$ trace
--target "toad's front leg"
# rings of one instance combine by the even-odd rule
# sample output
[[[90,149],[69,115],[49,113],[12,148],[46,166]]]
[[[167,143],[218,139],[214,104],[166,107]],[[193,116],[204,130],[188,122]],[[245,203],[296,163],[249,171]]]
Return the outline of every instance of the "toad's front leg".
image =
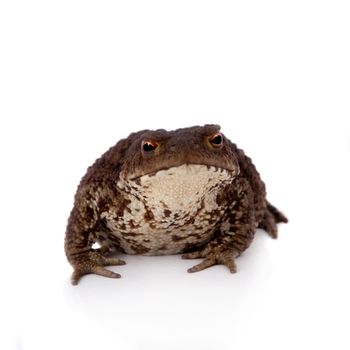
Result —
[[[227,189],[219,200],[228,203],[228,209],[223,221],[218,229],[218,236],[197,251],[184,254],[181,258],[188,259],[205,258],[202,262],[189,269],[188,272],[196,272],[217,264],[222,264],[228,267],[231,273],[236,272],[235,258],[239,256],[244,250],[248,248],[254,237],[255,229],[253,195],[249,184],[245,179],[237,178]]]
[[[191,273],[200,271],[214,265],[220,264],[224,265],[228,267],[231,273],[236,273],[236,265],[234,259],[236,257],[239,255],[235,249],[232,244],[232,240],[228,237],[219,237],[205,245],[204,247],[197,251],[189,253],[183,254],[182,257],[184,259],[188,259],[205,258],[202,262],[194,266],[187,271]]]
[[[82,276],[90,273],[112,278],[119,278],[120,275],[105,268],[105,266],[116,265],[125,265],[124,261],[117,258],[109,257],[107,256],[109,251],[108,247],[103,246],[99,249],[93,249],[92,247],[96,240],[96,233],[98,229],[98,223],[99,221],[97,211],[85,201],[81,201],[81,203],[76,204],[72,211],[68,222],[65,240],[65,251],[68,259],[74,270],[71,279],[72,284],[76,285]]]

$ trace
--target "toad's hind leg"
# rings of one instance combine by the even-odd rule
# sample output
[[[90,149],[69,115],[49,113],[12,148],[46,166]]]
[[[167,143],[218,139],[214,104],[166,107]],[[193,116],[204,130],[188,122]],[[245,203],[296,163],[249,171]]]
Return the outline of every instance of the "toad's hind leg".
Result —
[[[110,257],[114,255],[120,251],[120,241],[115,237],[107,232],[104,231],[100,232],[102,231],[96,233],[96,241],[99,245],[100,246],[99,250],[102,255],[106,257]]]
[[[263,217],[258,226],[260,228],[265,230],[271,237],[276,239],[278,236],[278,232],[277,223],[283,222],[287,224],[288,220],[283,213],[278,210],[278,209],[268,202],[267,201],[267,206]]]

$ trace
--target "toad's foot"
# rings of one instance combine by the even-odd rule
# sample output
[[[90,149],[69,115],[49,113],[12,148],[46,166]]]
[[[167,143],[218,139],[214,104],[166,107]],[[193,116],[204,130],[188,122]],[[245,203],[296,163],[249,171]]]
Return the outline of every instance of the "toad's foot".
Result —
[[[284,215],[283,213],[278,210],[278,209],[268,202],[266,210],[262,219],[258,226],[260,228],[266,231],[272,238],[276,239],[278,236],[278,232],[277,223],[283,222],[287,224],[288,220]]]
[[[272,238],[277,239],[278,235],[278,230],[276,222],[274,217],[267,209],[266,211],[263,218],[259,224],[258,227],[266,231]]]
[[[77,253],[75,257],[74,256],[76,263],[72,266],[74,267],[74,271],[71,277],[71,283],[76,286],[83,275],[90,274],[95,274],[111,278],[121,278],[120,274],[114,272],[106,269],[105,270],[104,266],[118,265],[125,265],[125,262],[121,259],[102,256],[104,252],[101,253],[98,249],[96,250],[90,250],[86,252],[81,253]]]
[[[217,247],[210,249],[206,247],[195,252],[187,253],[182,255],[182,259],[191,259],[204,258],[204,260],[200,263],[187,270],[187,271],[191,273],[200,271],[214,265],[221,264],[227,266],[231,273],[235,273],[237,270],[235,262],[234,257],[238,255],[234,249],[230,249],[221,247]]]

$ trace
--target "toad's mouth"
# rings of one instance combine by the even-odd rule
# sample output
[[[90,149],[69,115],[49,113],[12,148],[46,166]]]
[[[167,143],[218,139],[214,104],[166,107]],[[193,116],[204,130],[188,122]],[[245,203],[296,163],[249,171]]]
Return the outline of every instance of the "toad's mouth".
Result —
[[[144,174],[131,179],[135,181],[136,180],[142,178],[146,176],[150,177],[155,176],[159,173],[163,173],[163,171],[165,175],[171,176],[176,175],[179,171],[185,173],[195,172],[200,171],[200,172],[204,171],[211,172],[223,172],[232,173],[233,171],[224,168],[206,165],[192,164],[183,164],[185,165],[170,167],[166,167],[147,173]],[[181,170],[185,170],[186,171],[181,171]]]
[[[202,164],[192,163],[187,163],[179,165],[164,167],[152,171],[136,174],[128,177],[127,181],[135,181],[139,182],[139,180],[145,177],[152,177],[158,174],[163,174],[172,176],[174,175],[185,175],[186,172],[191,173],[200,172],[217,173],[215,172],[222,173],[226,173],[232,177],[239,174],[239,169],[235,168],[229,168],[220,166]]]

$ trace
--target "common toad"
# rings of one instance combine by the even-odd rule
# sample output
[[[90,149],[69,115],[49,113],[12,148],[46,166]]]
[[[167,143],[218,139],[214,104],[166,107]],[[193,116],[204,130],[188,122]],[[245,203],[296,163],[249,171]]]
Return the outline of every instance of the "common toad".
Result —
[[[65,240],[65,251],[68,259],[74,269],[71,280],[74,286],[84,274],[92,273],[117,279],[120,275],[105,268],[110,265],[122,265],[126,262],[110,255],[118,251],[129,254],[162,255],[182,253],[185,259],[203,258],[203,261],[189,269],[188,272],[196,272],[216,264],[226,265],[232,273],[236,271],[235,260],[252,242],[256,228],[261,228],[267,231],[273,238],[277,237],[277,222],[287,222],[287,218],[267,201],[265,186],[250,158],[240,149],[221,133],[219,125],[206,125],[167,131],[162,129],[153,131],[143,130],[132,134],[112,147],[93,164],[82,179],[75,195],[75,202],[68,221]],[[96,242],[101,246],[97,249],[93,247]]]

